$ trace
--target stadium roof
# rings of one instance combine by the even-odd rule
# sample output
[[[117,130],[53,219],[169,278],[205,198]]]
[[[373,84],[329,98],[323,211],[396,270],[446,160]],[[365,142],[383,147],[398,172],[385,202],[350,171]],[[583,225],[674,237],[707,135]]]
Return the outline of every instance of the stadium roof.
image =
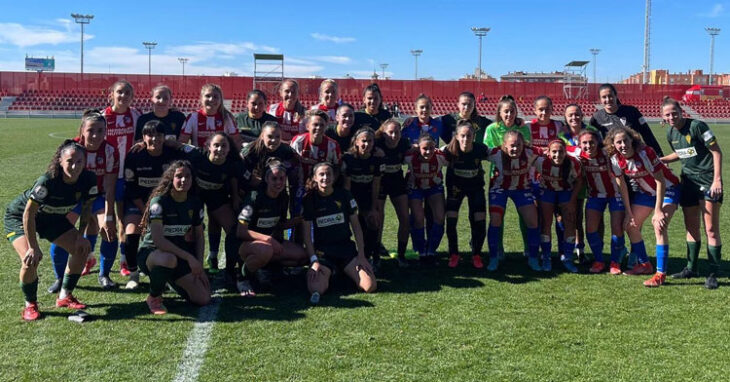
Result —
[[[586,65],[590,62],[588,61],[572,61],[567,64],[564,66],[568,66],[581,67]]]

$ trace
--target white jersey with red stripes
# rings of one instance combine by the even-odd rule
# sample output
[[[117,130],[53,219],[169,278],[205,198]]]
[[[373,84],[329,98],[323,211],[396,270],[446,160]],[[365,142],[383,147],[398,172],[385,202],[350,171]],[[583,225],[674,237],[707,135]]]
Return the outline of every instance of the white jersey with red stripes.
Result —
[[[563,166],[554,164],[552,160],[546,156],[541,156],[537,158],[534,166],[539,179],[541,188],[554,191],[564,191],[573,189],[576,181],[582,176],[581,164],[578,159],[572,157],[567,154],[564,160],[569,162],[568,173],[564,174]]]
[[[527,124],[528,129],[529,128],[531,136],[531,144],[533,147],[537,147],[543,150],[547,150],[547,147],[550,141],[556,140],[560,139],[558,135],[564,127],[562,123],[563,122],[551,120],[547,125],[541,125],[536,118]]]
[[[333,125],[332,124],[336,125],[336,114],[338,106],[337,104],[334,108],[328,108],[326,105],[322,104],[317,104],[319,105],[314,105],[309,109],[314,110],[319,110],[323,111],[327,113],[329,118],[329,125]]]
[[[291,141],[290,145],[302,158],[313,159],[317,162],[329,162],[335,166],[339,166],[341,159],[341,153],[339,145],[335,140],[323,135],[322,140],[319,144],[312,144],[310,133],[305,133],[295,136]],[[312,172],[313,164],[302,163],[303,175],[307,178]]]
[[[129,150],[134,143],[134,137],[136,124],[138,119],[142,114],[137,108],[129,107],[125,113],[115,113],[110,105],[102,111],[107,122],[106,139],[117,150],[119,158],[119,164],[118,177],[120,180],[123,176],[124,161]]]
[[[191,144],[199,147],[203,147],[208,138],[218,132],[223,132],[230,136],[234,136],[239,134],[236,123],[230,114],[226,113],[225,119],[219,112],[211,116],[206,114],[203,109],[190,113],[187,118],[180,133],[191,136]]]
[[[611,158],[612,170],[615,177],[619,177],[626,175],[629,179],[633,187],[640,192],[654,196],[656,196],[656,181],[653,174],[657,172],[661,171],[665,179],[665,186],[670,187],[679,184],[679,180],[666,165],[663,164],[652,148],[647,145],[636,150],[633,156],[629,158],[625,158],[619,153],[614,154]]]
[[[119,157],[116,149],[105,139],[98,148],[94,151],[86,149],[86,154],[87,162],[85,168],[90,171],[94,172],[97,178],[97,187],[100,195],[103,195],[104,191],[104,176],[111,174],[117,174],[119,170]],[[81,139],[77,137],[73,139],[79,144]]]
[[[530,174],[532,166],[536,159],[542,155],[542,149],[530,147],[525,147],[519,157],[515,158],[511,158],[503,152],[501,148],[497,147],[490,150],[487,160],[493,163],[493,172],[490,181],[490,189],[519,190],[529,190],[531,186]]]
[[[610,159],[603,148],[600,150],[595,158],[590,158],[589,155],[577,146],[566,146],[568,154],[580,160],[588,189],[588,197],[609,198],[620,196],[620,191],[616,182],[615,178],[611,172],[611,164]]]
[[[290,142],[294,136],[307,132],[306,131],[304,123],[305,116],[301,113],[294,111],[285,110],[283,103],[277,103],[269,106],[268,113],[276,117],[281,129],[281,140],[285,142]]]
[[[442,167],[448,166],[448,159],[441,150],[437,149],[428,161],[422,157],[418,151],[408,152],[404,158],[404,162],[408,167],[407,179],[408,187],[412,189],[428,189],[443,184],[443,178]]]

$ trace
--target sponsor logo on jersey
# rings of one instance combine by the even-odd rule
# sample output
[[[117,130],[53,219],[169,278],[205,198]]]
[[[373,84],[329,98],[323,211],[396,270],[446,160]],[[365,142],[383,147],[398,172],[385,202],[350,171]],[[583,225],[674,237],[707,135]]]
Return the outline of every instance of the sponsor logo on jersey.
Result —
[[[714,135],[712,131],[710,130],[706,130],[702,135],[702,137],[705,142],[709,141],[714,138]]]
[[[394,164],[392,165],[383,165],[382,170],[383,172],[388,173],[396,173],[402,170],[402,165],[400,164]]]
[[[190,225],[186,225],[182,224],[184,225],[164,225],[163,230],[164,237],[165,236],[183,236],[189,231],[191,226]]]
[[[373,181],[373,175],[351,175],[350,177],[352,182],[359,183],[369,183]]]
[[[253,214],[253,210],[252,206],[248,205],[247,205],[245,206],[244,206],[239,216],[239,219],[242,220],[246,220],[250,219]]]
[[[323,216],[316,219],[316,225],[321,228],[335,225],[339,224],[343,224],[345,220],[343,212],[334,214]]]
[[[45,205],[41,206],[40,210],[45,213],[49,214],[53,214],[64,215],[68,213],[73,210],[74,207],[75,209],[76,204],[72,204],[74,205],[60,206],[55,206]]]
[[[279,221],[280,217],[276,216],[277,217],[259,218],[256,225],[260,228],[271,228],[277,225]]]
[[[697,151],[692,146],[688,148],[679,149],[675,150],[675,151],[680,159],[685,159],[693,157],[697,155]]]
[[[465,169],[454,169],[454,174],[460,177],[467,178],[472,178],[477,176],[480,170],[476,169],[471,170]]]
[[[183,147],[183,151],[186,153],[188,153],[192,152],[195,148],[194,146],[187,144],[186,143]]]
[[[199,177],[196,177],[196,182],[201,189],[208,190],[218,190],[222,188],[223,184],[211,182],[204,180]]]
[[[35,199],[43,199],[48,196],[48,192],[47,188],[41,185],[37,185],[34,189],[31,194],[31,196]]]
[[[163,210],[162,206],[158,203],[156,203],[150,206],[150,215],[153,216],[160,216]]]
[[[138,178],[138,185],[142,187],[148,188],[152,188],[157,186],[159,184],[160,178],[158,177],[151,178],[145,177],[142,177]]]

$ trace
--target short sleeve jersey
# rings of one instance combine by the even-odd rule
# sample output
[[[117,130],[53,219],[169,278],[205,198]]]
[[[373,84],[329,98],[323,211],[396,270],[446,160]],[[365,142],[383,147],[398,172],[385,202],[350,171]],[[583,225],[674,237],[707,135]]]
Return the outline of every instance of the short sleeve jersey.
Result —
[[[377,114],[373,115],[369,114],[363,108],[362,110],[355,112],[355,119],[353,128],[355,131],[367,125],[374,130],[378,129],[382,123],[391,118],[392,118],[392,114],[388,110],[384,109],[379,109]]]
[[[236,121],[241,133],[248,136],[255,137],[259,137],[264,123],[269,121],[278,123],[277,118],[269,114],[264,112],[260,118],[253,118],[249,116],[248,112],[243,112],[238,114],[237,113]]]
[[[235,122],[229,113],[225,117],[219,113],[209,116],[201,109],[188,115],[182,130],[182,134],[190,135],[192,144],[199,147],[203,147],[208,138],[218,132],[222,132],[230,136],[234,136],[239,134]]]
[[[536,147],[538,147],[543,150],[547,149],[548,143],[559,138],[559,134],[564,128],[562,122],[551,120],[547,125],[541,125],[536,118],[526,124],[530,131],[531,139],[531,144]]]
[[[508,127],[502,122],[494,122],[487,127],[487,128],[483,143],[492,148],[499,148],[502,144],[504,135],[507,131],[516,130],[521,133],[526,143],[531,142],[532,137],[531,132],[527,125],[520,125],[522,126],[515,125]]]
[[[566,155],[563,161],[568,161],[569,165],[566,172],[566,167],[555,165],[549,157],[545,156],[541,156],[536,159],[535,166],[537,172],[541,188],[553,191],[568,191],[573,190],[576,180],[583,176],[580,161],[572,156]]]
[[[111,106],[105,108],[103,113],[107,123],[106,139],[111,145],[117,149],[120,164],[118,178],[122,178],[124,165],[126,157],[134,141],[136,123],[141,116],[141,112],[135,108],[130,107],[125,113],[117,113],[113,111]]]
[[[522,153],[516,158],[511,158],[498,147],[490,149],[488,156],[488,160],[493,164],[493,172],[490,181],[490,189],[519,190],[529,190],[531,187],[530,170],[535,160],[542,154],[540,150],[527,147],[524,148]]]
[[[632,106],[620,104],[615,114],[610,114],[604,109],[599,110],[594,113],[591,118],[589,124],[597,129],[605,136],[609,129],[616,127],[628,127],[638,132],[642,137],[643,141],[662,157],[663,155],[662,150],[645,119],[638,109]]]
[[[192,228],[201,225],[203,221],[203,206],[200,200],[194,195],[188,194],[186,200],[181,202],[175,201],[171,196],[167,195],[156,196],[151,199],[149,205],[149,209],[148,224],[141,242],[140,247],[156,249],[152,237],[150,225],[155,222],[162,222],[163,236],[176,246],[189,252],[194,255],[194,245]]]
[[[389,148],[386,143],[384,138],[376,139],[375,146],[384,151],[384,157],[382,158],[383,164],[383,171],[384,182],[386,182],[388,177],[395,176],[403,177],[403,172],[402,172],[405,154],[410,150],[412,146],[406,138],[402,137],[394,148]]]
[[[200,198],[206,203],[213,198],[227,198],[230,192],[228,185],[231,179],[238,178],[237,172],[239,169],[232,160],[227,160],[221,164],[215,164],[211,162],[206,154],[200,149],[186,144],[182,149],[195,170],[195,181],[199,191]]]
[[[152,111],[141,116],[137,121],[135,131],[134,140],[138,141],[142,139],[142,130],[147,122],[155,120],[162,122],[164,129],[165,140],[177,140],[184,125],[186,120],[186,115],[177,110],[170,110],[165,117],[157,117]]]
[[[620,196],[620,191],[611,170],[611,162],[605,151],[601,149],[597,156],[593,159],[579,148],[574,146],[573,150],[569,152],[580,160],[585,178],[589,197],[607,198]]]
[[[455,186],[463,190],[469,190],[484,187],[485,182],[484,179],[485,175],[482,162],[488,158],[489,150],[487,146],[479,142],[474,142],[471,152],[460,152],[457,156],[446,150],[444,152],[450,163],[447,169],[446,178],[446,184],[449,186]]]
[[[336,125],[329,125],[325,131],[325,135],[330,138],[336,141],[339,146],[341,151],[343,152],[347,151],[350,147],[351,142],[352,138],[356,131],[352,126],[346,136],[340,136],[337,131]]]
[[[249,230],[266,235],[271,236],[279,241],[283,240],[283,232],[280,225],[286,220],[288,208],[288,196],[283,190],[277,198],[272,198],[267,195],[265,185],[262,184],[257,190],[253,190],[247,193],[244,199],[241,210],[238,216],[239,223],[245,225]]]
[[[350,227],[350,216],[358,213],[358,207],[356,202],[351,193],[343,188],[335,188],[332,194],[325,196],[320,195],[316,190],[303,198],[303,217],[305,221],[311,221],[313,224],[314,238],[314,248],[320,248],[323,246],[346,242],[351,238],[352,234]]]
[[[382,158],[371,155],[367,158],[361,158],[349,152],[343,155],[341,172],[344,177],[349,177],[351,184],[351,190],[353,194],[366,194],[372,192],[372,182],[376,177],[380,177],[383,169]]]
[[[635,151],[633,157],[625,158],[619,153],[614,154],[611,158],[612,170],[615,177],[627,176],[633,188],[638,191],[652,196],[656,196],[656,180],[652,174],[661,171],[664,176],[666,186],[669,187],[679,184],[679,180],[666,165],[664,165],[651,147],[645,146]]]
[[[143,203],[148,199],[151,192],[158,184],[162,175],[172,161],[185,158],[178,151],[163,145],[163,150],[161,155],[157,156],[150,155],[148,151],[144,150],[130,154],[127,159],[124,170],[126,187],[125,198],[128,202],[137,199],[142,199]]]
[[[75,184],[68,184],[63,181],[61,175],[55,178],[51,178],[46,174],[40,176],[31,188],[25,191],[11,206],[15,207],[14,214],[22,216],[28,200],[32,200],[39,205],[38,216],[56,216],[65,218],[65,215],[72,211],[80,201],[86,201],[98,196],[98,189],[96,185],[96,177],[93,172],[84,169]]]
[[[304,117],[305,112],[303,108],[296,110],[286,110],[282,103],[271,104],[268,110],[268,113],[275,117],[281,128],[281,140],[287,143],[291,141],[294,136],[305,132]]]
[[[336,106],[332,108],[328,108],[326,105],[320,104],[316,104],[318,105],[312,105],[310,109],[311,110],[320,110],[325,112],[328,116],[328,121],[329,119],[328,125],[331,126],[336,125],[336,115],[337,109],[339,105]]]
[[[86,169],[93,172],[96,175],[98,191],[100,194],[105,192],[104,185],[104,176],[111,174],[117,175],[119,171],[119,157],[115,148],[105,140],[104,140],[97,150],[93,151],[87,151],[86,158],[87,158]]]
[[[248,145],[243,147],[241,151],[241,156],[243,159],[243,165],[244,173],[242,178],[247,181],[254,170],[258,170],[263,176],[263,172],[266,161],[270,158],[277,158],[281,160],[287,171],[288,174],[297,169],[298,163],[298,158],[297,154],[291,146],[282,143],[273,151],[267,151],[264,153],[256,154],[252,149],[253,144]],[[246,176],[246,172],[248,172],[248,176]]]
[[[337,167],[340,165],[341,157],[341,152],[337,142],[326,136],[322,136],[322,142],[318,144],[312,143],[310,133],[303,133],[293,138],[290,144],[294,151],[303,158],[313,159],[317,162],[328,162]],[[302,163],[303,174],[306,178],[312,172],[313,165]]]
[[[441,150],[436,149],[434,154],[427,160],[421,156],[419,152],[415,151],[406,154],[404,160],[409,169],[407,176],[407,184],[410,189],[421,189],[426,190],[443,184],[443,180],[442,167],[448,165],[448,160]]]
[[[443,126],[443,139],[447,145],[453,137],[458,121],[462,119],[458,113],[453,113],[442,116],[441,118]],[[478,114],[475,119],[469,119],[472,125],[474,133],[474,142],[483,142],[487,126],[491,124],[491,120]]]
[[[433,138],[435,142],[439,142],[439,139],[442,137],[444,129],[440,118],[431,118],[429,122],[425,123],[420,122],[417,118],[410,118],[404,122],[401,132],[402,136],[407,138],[412,144],[416,144],[419,138],[422,133],[428,133]]]
[[[717,140],[713,132],[704,122],[693,119],[686,119],[684,126],[680,129],[670,127],[667,131],[667,139],[672,149],[678,156],[682,165],[682,173],[697,181],[702,185],[709,188],[714,177],[714,167],[712,155],[709,148],[717,144]]]

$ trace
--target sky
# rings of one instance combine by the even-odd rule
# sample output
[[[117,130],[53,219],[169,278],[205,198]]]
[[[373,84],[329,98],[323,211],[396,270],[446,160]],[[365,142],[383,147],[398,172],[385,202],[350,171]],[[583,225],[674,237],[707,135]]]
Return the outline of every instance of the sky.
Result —
[[[118,4],[114,1],[0,1],[0,70],[23,71],[25,55],[56,58],[56,72],[78,72],[80,68],[80,26],[70,17],[70,13],[93,14],[95,18],[85,27],[84,71],[88,73],[148,73],[148,52],[141,42],[152,41],[159,43],[152,53],[152,72],[158,74],[182,74],[178,57],[190,58],[185,67],[186,74],[220,75],[228,71],[250,76],[253,72],[253,53],[279,53],[285,56],[285,77],[369,77],[375,70],[382,75],[380,64],[387,64],[386,76],[396,79],[413,79],[415,67],[411,49],[424,50],[418,61],[418,76],[444,80],[458,79],[467,73],[474,73],[478,64],[479,44],[470,27],[488,27],[492,29],[483,40],[482,67],[484,72],[495,77],[514,71],[547,72],[560,70],[571,60],[593,60],[589,48],[599,48],[596,69],[598,82],[616,82],[642,70],[645,0],[577,1],[572,0],[452,1],[389,1],[369,0],[357,2],[265,1],[129,1]],[[730,73],[730,1],[653,0],[651,14],[651,68],[682,72],[694,69],[709,71],[710,38],[704,28],[709,26],[723,29],[715,43],[715,73]],[[593,67],[591,63],[587,68],[587,76],[592,79]]]

